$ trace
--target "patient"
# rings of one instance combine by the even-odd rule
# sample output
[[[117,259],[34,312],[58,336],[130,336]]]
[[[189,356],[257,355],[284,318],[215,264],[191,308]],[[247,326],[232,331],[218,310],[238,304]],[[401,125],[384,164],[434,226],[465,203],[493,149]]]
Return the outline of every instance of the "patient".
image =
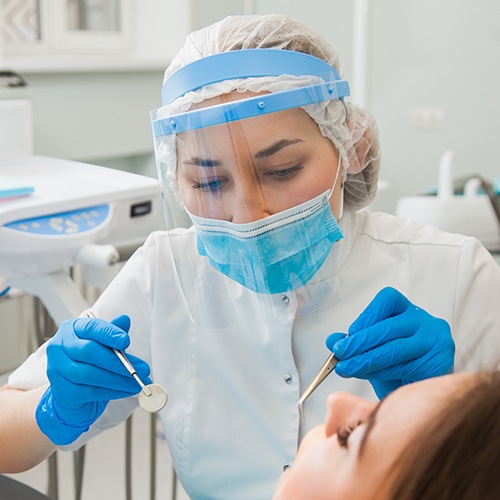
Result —
[[[346,393],[333,393],[328,400],[325,425],[314,428],[304,438],[293,466],[283,474],[273,500],[310,499],[321,500],[350,499],[452,500],[460,499],[480,500],[499,499],[500,484],[500,371],[475,374],[457,374],[431,379],[402,387],[377,404]]]

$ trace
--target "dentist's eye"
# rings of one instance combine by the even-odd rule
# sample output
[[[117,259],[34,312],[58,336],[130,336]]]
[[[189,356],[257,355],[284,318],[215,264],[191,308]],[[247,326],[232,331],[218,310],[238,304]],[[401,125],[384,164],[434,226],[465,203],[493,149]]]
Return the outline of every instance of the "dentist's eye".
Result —
[[[204,182],[195,182],[192,186],[192,190],[201,190],[207,192],[219,192],[225,184],[225,179],[216,178],[218,179],[208,180]]]
[[[268,172],[265,174],[272,178],[279,180],[285,180],[292,177],[297,173],[303,169],[303,165],[295,165],[295,166],[283,169],[272,170]]]
[[[362,421],[359,421],[353,425],[352,424],[346,425],[338,429],[337,434],[337,439],[340,446],[344,448],[348,449],[348,444],[349,438],[351,434],[357,427],[363,423]]]

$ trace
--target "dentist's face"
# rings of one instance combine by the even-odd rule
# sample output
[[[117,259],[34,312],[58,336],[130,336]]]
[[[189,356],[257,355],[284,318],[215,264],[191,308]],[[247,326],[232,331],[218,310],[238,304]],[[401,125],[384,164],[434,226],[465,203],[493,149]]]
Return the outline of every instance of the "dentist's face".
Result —
[[[331,141],[322,136],[317,125],[304,110],[298,108],[191,131],[177,136],[177,157],[179,188],[182,199],[189,212],[195,215],[241,223],[251,222],[282,211],[314,198],[336,185],[330,201],[335,217],[339,213],[341,174],[336,181],[338,166],[338,154]],[[205,101],[197,107],[205,107],[256,95],[233,93]]]
[[[293,466],[280,479],[274,500],[292,500],[296,499],[333,500],[339,499],[374,500],[387,498],[397,466],[397,460],[405,448],[416,435],[446,404],[446,397],[463,386],[464,378],[469,378],[470,374],[456,374],[404,386],[390,395],[378,405],[346,393],[334,393],[328,400],[325,424],[312,429],[304,438]]]

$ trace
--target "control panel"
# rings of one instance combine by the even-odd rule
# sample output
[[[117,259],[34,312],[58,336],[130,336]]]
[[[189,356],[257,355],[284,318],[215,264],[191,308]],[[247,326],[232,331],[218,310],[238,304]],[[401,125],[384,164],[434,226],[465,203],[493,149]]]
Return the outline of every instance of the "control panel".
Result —
[[[22,232],[46,236],[67,236],[86,232],[96,228],[105,222],[110,212],[109,204],[104,204],[83,209],[75,210],[31,218],[13,221],[4,225],[3,227]]]

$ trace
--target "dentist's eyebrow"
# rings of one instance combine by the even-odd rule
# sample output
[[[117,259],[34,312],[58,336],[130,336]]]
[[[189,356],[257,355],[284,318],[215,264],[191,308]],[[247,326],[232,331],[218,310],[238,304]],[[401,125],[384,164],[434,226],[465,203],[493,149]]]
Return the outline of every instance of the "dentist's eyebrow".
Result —
[[[361,439],[360,445],[358,449],[358,457],[361,457],[362,454],[367,442],[368,438],[374,427],[376,423],[376,418],[377,414],[382,406],[383,402],[388,398],[385,398],[377,404],[377,405],[370,415],[367,421],[366,425],[366,429]]]
[[[219,160],[215,160],[207,158],[197,157],[193,157],[188,160],[182,161],[183,165],[191,166],[206,167],[217,167],[222,165],[222,162]]]
[[[298,138],[294,139],[282,139],[274,143],[270,146],[266,148],[261,150],[255,154],[255,159],[260,159],[271,156],[276,153],[282,149],[286,147],[300,142],[305,142],[301,139]]]

